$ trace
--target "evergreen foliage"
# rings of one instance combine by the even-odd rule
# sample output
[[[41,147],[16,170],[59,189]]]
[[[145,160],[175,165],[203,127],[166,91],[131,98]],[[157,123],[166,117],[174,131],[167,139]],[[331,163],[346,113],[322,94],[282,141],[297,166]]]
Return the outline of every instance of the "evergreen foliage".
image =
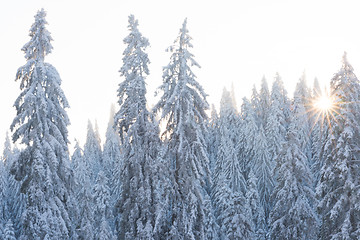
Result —
[[[173,45],[166,50],[171,53],[169,64],[163,68],[163,81],[158,90],[159,100],[152,110],[147,108],[146,83],[149,74],[148,39],[142,36],[138,28],[138,22],[132,14],[128,18],[128,35],[122,41],[126,44],[119,73],[122,80],[117,90],[118,110],[112,108],[103,146],[97,126],[88,121],[86,141],[82,147],[77,140],[70,160],[68,133],[67,127],[70,123],[66,110],[69,106],[61,85],[62,81],[57,70],[44,59],[52,50],[52,38],[46,27],[46,11],[38,11],[29,33],[31,40],[22,47],[27,63],[18,69],[16,76],[21,92],[14,104],[16,115],[11,125],[13,146],[7,134],[0,162],[0,240],[54,239],[110,240],[119,239],[250,239],[360,239],[360,83],[344,53],[341,69],[331,79],[329,93],[322,91],[316,78],[312,92],[307,85],[304,73],[296,85],[293,98],[289,99],[279,74],[277,72],[270,92],[265,76],[261,81],[260,91],[253,87],[250,98],[244,98],[238,112],[234,84],[229,92],[224,88],[218,114],[213,104],[210,120],[207,115],[208,105],[206,93],[193,72],[193,67],[200,67],[191,52],[192,44],[185,20]],[[333,105],[322,109],[316,103],[323,96],[330,96]]]
[[[287,121],[289,108],[289,105],[285,89],[284,89],[282,80],[278,73],[277,73],[275,77],[275,81],[273,83],[270,100],[271,99],[268,122],[265,129],[269,144],[270,157],[274,165],[279,153],[280,153],[283,142],[284,143],[287,130],[287,125],[288,125]]]
[[[149,44],[147,39],[142,36],[138,29],[138,22],[133,15],[129,15],[129,27],[130,34],[124,39],[124,43],[128,45],[123,54],[123,65],[120,70],[121,74],[125,79],[119,86],[118,92],[120,109],[116,114],[114,124],[118,127],[122,143],[122,168],[119,176],[119,180],[121,184],[121,195],[116,204],[116,214],[121,214],[120,223],[116,225],[119,239],[152,239],[158,234],[153,231],[155,226],[156,216],[156,204],[155,200],[161,198],[156,195],[160,192],[157,180],[158,150],[159,141],[158,138],[158,129],[152,120],[152,117],[146,107],[146,95],[145,81],[148,70],[149,59],[144,51]]]
[[[3,154],[2,158],[3,158],[4,169],[2,174],[4,183],[6,182],[6,186],[2,190],[5,197],[2,202],[3,202],[4,210],[3,214],[4,218],[4,224],[6,221],[6,219],[12,219],[12,222],[14,230],[15,236],[19,236],[21,231],[21,220],[24,209],[25,200],[24,196],[20,191],[21,182],[16,181],[13,175],[10,174],[10,169],[13,163],[15,162],[19,155],[19,150],[16,148],[12,148],[10,139],[7,133],[4,147]]]
[[[275,188],[273,194],[274,206],[270,214],[270,229],[269,234],[271,239],[316,239],[317,233],[318,218],[314,208],[315,200],[315,194],[313,190],[313,182],[309,165],[307,158],[302,149],[301,141],[302,137],[299,133],[302,127],[302,120],[297,113],[302,111],[296,108],[303,108],[302,104],[297,105],[295,102],[292,119],[287,136],[287,141],[283,145],[282,151],[280,153],[277,167],[278,171],[277,180],[278,184]]]
[[[89,175],[91,184],[95,183],[98,172],[102,169],[102,157],[101,142],[99,134],[97,128],[98,130],[97,123],[95,126],[95,131],[92,124],[89,119],[87,129],[87,134],[86,141],[84,147],[83,156],[88,168],[87,170]]]
[[[324,164],[321,169],[320,181],[317,187],[317,193],[319,201],[318,209],[322,220],[322,224],[320,228],[320,239],[357,239],[360,235],[359,198],[360,194],[359,189],[359,141],[360,133],[358,123],[360,120],[360,107],[359,103],[360,95],[360,88],[359,81],[355,75],[352,66],[347,62],[346,53],[343,55],[342,68],[334,76],[331,81],[331,93],[335,100],[335,104],[337,109],[330,121],[330,129],[326,139]]]
[[[260,116],[260,120],[263,127],[265,130],[268,121],[269,115],[269,109],[271,105],[270,94],[267,81],[265,77],[265,75],[262,79],[260,92],[259,94],[259,98],[260,104],[259,102],[260,111],[259,109]]]
[[[266,238],[266,227],[267,225],[265,221],[265,215],[263,207],[261,203],[260,202],[260,197],[258,191],[258,180],[255,175],[253,170],[250,170],[249,177],[247,183],[247,190],[246,197],[248,208],[249,206],[250,216],[252,217],[251,222],[253,229],[254,233],[253,237],[254,239],[265,240]]]
[[[110,112],[110,117],[106,133],[106,138],[103,149],[103,170],[108,180],[108,184],[110,192],[110,206],[114,207],[116,203],[121,195],[121,183],[120,179],[122,168],[122,164],[120,140],[118,133],[114,128],[114,120],[115,110],[113,105]],[[120,223],[120,215],[115,213],[114,219],[110,219],[110,225],[113,230],[120,227],[115,227],[116,224]]]
[[[93,193],[94,199],[94,222],[95,224],[93,228],[96,231],[95,238],[100,240],[105,239],[112,239],[114,236],[109,222],[112,218],[112,215],[110,203],[110,190],[108,184],[108,180],[104,172],[100,171],[97,176],[96,183],[94,187]]]
[[[180,33],[173,46],[168,49],[172,54],[170,58],[170,63],[163,70],[163,83],[159,89],[164,93],[155,107],[155,112],[161,112],[161,119],[167,124],[163,136],[168,140],[167,149],[167,156],[170,163],[171,183],[173,187],[173,195],[171,198],[169,213],[169,233],[167,237],[171,239],[204,239],[206,218],[204,210],[204,195],[208,194],[206,190],[206,184],[209,180],[209,163],[206,151],[206,143],[204,138],[207,116],[205,110],[209,108],[206,99],[206,95],[201,85],[196,81],[196,77],[191,68],[193,66],[200,67],[189,51],[192,47],[191,38],[188,33],[187,26],[187,20],[185,20],[181,29]]]
[[[31,40],[22,47],[27,63],[18,69],[15,79],[20,81],[21,93],[14,103],[17,113],[11,125],[13,133],[13,141],[20,141],[25,147],[11,170],[16,180],[21,181],[21,192],[26,195],[26,203],[22,226],[24,235],[32,239],[65,239],[70,238],[72,231],[70,216],[72,195],[70,190],[72,175],[69,164],[67,129],[69,120],[65,109],[69,107],[66,97],[61,88],[61,79],[55,68],[50,64],[44,62],[45,56],[50,53],[52,49],[50,33],[46,29],[46,13],[42,8],[35,16],[35,22],[30,29]]]
[[[94,239],[94,234],[93,228],[94,222],[93,202],[92,187],[90,177],[90,171],[91,167],[90,164],[84,156],[82,150],[79,145],[77,141],[76,142],[75,149],[72,158],[72,165],[74,172],[75,180],[74,189],[76,200],[78,203],[78,216],[74,223],[76,227],[76,234],[79,239]]]
[[[16,240],[15,234],[15,230],[14,230],[12,221],[10,220],[6,223],[5,227],[3,237],[4,240]]]
[[[257,185],[260,198],[260,202],[263,208],[265,216],[266,222],[267,222],[270,211],[272,207],[271,195],[275,184],[274,177],[272,171],[272,167],[268,147],[268,143],[266,138],[264,130],[261,125],[255,137],[254,145],[256,150],[254,155],[253,168],[256,176],[258,180]]]

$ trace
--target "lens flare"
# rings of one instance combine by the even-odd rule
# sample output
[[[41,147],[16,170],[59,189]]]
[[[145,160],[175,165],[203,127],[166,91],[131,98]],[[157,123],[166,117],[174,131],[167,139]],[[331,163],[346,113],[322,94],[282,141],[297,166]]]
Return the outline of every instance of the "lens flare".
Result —
[[[328,112],[332,110],[334,106],[334,102],[332,98],[331,97],[326,95],[323,95],[316,99],[313,105],[314,108],[318,110],[316,111],[323,112]]]
[[[309,111],[311,116],[313,116],[315,120],[314,125],[319,122],[322,127],[325,123],[331,130],[331,119],[335,119],[334,113],[335,114],[339,114],[338,112],[339,108],[337,102],[335,98],[335,95],[332,95],[328,94],[325,90],[325,93],[319,95],[311,101],[311,106]]]

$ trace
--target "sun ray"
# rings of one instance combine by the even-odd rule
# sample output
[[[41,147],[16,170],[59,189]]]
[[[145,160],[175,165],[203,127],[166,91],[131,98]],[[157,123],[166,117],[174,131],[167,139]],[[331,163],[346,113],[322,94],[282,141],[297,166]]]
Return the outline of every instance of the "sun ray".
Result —
[[[333,103],[332,99],[328,96],[324,95],[322,95],[315,101],[314,106],[316,108],[320,111],[325,112],[329,111],[332,107],[333,109]]]
[[[327,93],[327,91],[322,92],[324,93],[316,93],[317,97],[313,98],[310,102],[310,107],[309,105],[308,111],[309,117],[314,119],[313,125],[311,128],[312,131],[313,129],[318,122],[322,128],[323,126],[324,128],[324,124],[328,124],[327,125],[330,129],[332,128],[331,123],[331,119],[337,120],[336,119],[335,115],[340,115],[338,102],[336,100],[335,95],[331,95]]]

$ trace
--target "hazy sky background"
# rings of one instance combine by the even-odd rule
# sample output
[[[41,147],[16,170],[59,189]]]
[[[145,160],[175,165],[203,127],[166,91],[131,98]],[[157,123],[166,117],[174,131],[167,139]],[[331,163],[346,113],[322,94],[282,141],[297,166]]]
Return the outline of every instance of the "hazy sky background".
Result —
[[[38,9],[44,8],[47,12],[48,29],[53,37],[53,52],[45,60],[58,69],[62,80],[62,87],[67,97],[71,107],[68,111],[71,122],[69,138],[73,145],[75,136],[84,145],[88,118],[92,121],[97,120],[103,143],[109,116],[110,106],[117,101],[116,92],[121,79],[118,72],[122,64],[122,54],[124,49],[123,38],[128,35],[128,14],[134,14],[139,21],[139,28],[143,35],[149,39],[151,46],[148,50],[150,61],[150,75],[147,80],[149,105],[155,104],[154,92],[161,83],[162,67],[168,64],[170,55],[164,50],[174,42],[183,21],[187,16],[189,30],[193,40],[195,58],[202,68],[194,70],[209,96],[208,101],[218,107],[223,87],[229,88],[234,83],[238,106],[240,106],[242,97],[249,96],[253,85],[259,86],[263,75],[268,80],[270,89],[276,71],[280,74],[291,97],[296,84],[305,69],[308,83],[311,87],[316,76],[323,87],[327,85],[333,75],[341,66],[342,52],[347,51],[349,60],[356,72],[360,71],[360,5],[359,1],[284,0],[220,1],[184,0],[180,1],[120,0],[16,0],[8,1],[2,0],[0,10],[0,27],[1,31],[0,46],[0,142],[0,146],[16,113],[13,104],[20,92],[19,83],[14,81],[17,69],[26,63],[21,47],[29,40],[28,32]]]

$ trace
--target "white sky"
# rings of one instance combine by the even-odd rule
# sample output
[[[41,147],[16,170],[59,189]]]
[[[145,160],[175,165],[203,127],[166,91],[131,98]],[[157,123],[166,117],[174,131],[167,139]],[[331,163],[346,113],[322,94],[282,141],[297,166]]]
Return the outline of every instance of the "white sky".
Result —
[[[322,86],[329,83],[332,76],[341,66],[342,53],[347,50],[349,61],[357,71],[360,67],[360,18],[358,1],[284,0],[220,1],[184,0],[179,1],[121,0],[15,0],[9,1],[1,0],[0,5],[0,27],[1,31],[0,46],[0,142],[1,147],[6,133],[15,115],[15,110],[12,106],[20,92],[19,83],[14,81],[17,69],[26,63],[21,47],[29,40],[28,33],[37,11],[43,7],[47,12],[48,30],[52,33],[54,50],[45,60],[57,68],[63,81],[62,85],[71,107],[68,111],[71,122],[69,139],[73,144],[75,136],[84,145],[88,118],[92,121],[97,120],[103,143],[109,115],[110,106],[117,101],[116,92],[121,79],[118,72],[122,64],[123,38],[128,35],[127,24],[128,15],[133,13],[139,21],[139,28],[143,35],[149,39],[151,46],[148,50],[150,61],[150,75],[147,80],[148,88],[148,100],[150,105],[155,103],[154,92],[161,83],[162,69],[169,61],[169,54],[164,51],[176,38],[184,18],[188,17],[188,27],[193,40],[195,58],[203,68],[194,70],[209,96],[208,101],[218,107],[223,87],[229,88],[234,83],[238,106],[243,96],[250,96],[253,84],[259,87],[263,74],[268,79],[270,89],[276,71],[280,74],[291,97],[296,83],[305,69],[309,86],[317,76]]]

